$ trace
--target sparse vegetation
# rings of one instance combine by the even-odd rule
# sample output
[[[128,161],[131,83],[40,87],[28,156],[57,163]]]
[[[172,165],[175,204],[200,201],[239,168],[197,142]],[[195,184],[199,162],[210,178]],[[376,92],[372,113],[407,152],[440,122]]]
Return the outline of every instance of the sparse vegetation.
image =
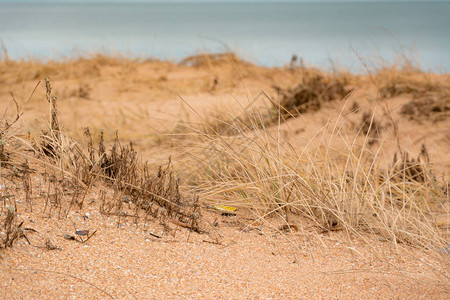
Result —
[[[50,214],[54,211],[58,211],[58,217],[67,216],[75,204],[82,209],[86,195],[96,182],[101,181],[114,192],[110,199],[103,193],[101,209],[102,213],[131,217],[135,219],[143,216],[146,220],[151,217],[165,223],[172,219],[178,222],[185,222],[187,227],[199,232],[198,222],[200,216],[196,197],[187,198],[181,195],[179,188],[179,180],[172,170],[170,156],[167,165],[160,166],[158,170],[152,170],[147,163],[142,163],[132,145],[122,146],[117,135],[109,150],[104,144],[103,131],[100,136],[96,149],[89,128],[85,129],[86,144],[80,143],[72,139],[61,129],[57,106],[57,99],[52,93],[51,80],[45,79],[46,97],[50,106],[50,120],[49,128],[43,131],[37,140],[24,144],[33,155],[26,155],[24,160],[21,164],[19,160],[8,162],[13,166],[10,177],[20,179],[30,210],[32,210],[31,196],[33,193],[31,185],[31,174],[44,168],[43,181],[48,183],[48,188],[46,192],[41,192],[41,197],[45,198],[45,205],[44,210]],[[7,214],[5,221],[8,225],[7,236],[8,246],[12,245],[9,232],[12,223],[11,214]],[[134,210],[130,212],[124,212],[123,200],[125,196],[134,206]],[[3,161],[9,160],[8,148],[4,144],[1,150]],[[10,136],[11,141],[22,142],[17,136]],[[34,169],[29,168],[28,159],[34,163]],[[4,130],[6,134],[11,126],[7,125]]]

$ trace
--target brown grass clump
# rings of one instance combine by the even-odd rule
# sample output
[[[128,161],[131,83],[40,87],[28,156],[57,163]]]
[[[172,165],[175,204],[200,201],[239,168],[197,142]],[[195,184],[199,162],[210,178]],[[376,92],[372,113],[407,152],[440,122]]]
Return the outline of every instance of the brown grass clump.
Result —
[[[380,138],[382,133],[383,127],[380,121],[379,122],[371,112],[366,111],[362,114],[360,122],[359,127],[357,127],[359,134],[370,138],[368,142],[370,146],[371,145],[376,144]]]
[[[231,52],[224,52],[226,53],[206,54],[201,54],[190,56],[185,58],[179,63],[180,65],[198,67],[203,67],[205,66],[210,67],[232,62],[234,64],[244,65],[249,64],[243,60],[235,54]]]
[[[19,235],[17,230],[18,228],[16,225],[16,217],[17,215],[13,207],[9,207],[6,211],[6,215],[4,218],[2,226],[2,247],[4,248],[11,247],[15,239],[17,239]]]
[[[89,170],[95,170],[96,166],[99,171],[95,174],[112,186],[114,193],[111,199],[102,198],[101,211],[106,214],[121,215],[127,215],[137,218],[144,212],[144,218],[152,217],[159,218],[165,222],[172,219],[185,224],[193,230],[200,231],[198,223],[200,216],[197,203],[199,198],[194,198],[191,202],[182,196],[179,187],[179,179],[174,173],[170,157],[167,165],[159,167],[155,175],[148,165],[139,161],[137,153],[133,148],[132,144],[123,146],[120,143],[118,137],[108,152],[104,148],[102,134],[97,152],[91,146],[89,152],[90,160],[82,160],[91,162],[90,166],[84,167],[85,173]],[[131,212],[125,212],[124,202],[134,204],[135,209]],[[85,131],[90,141],[93,141],[88,130]]]
[[[18,162],[17,153],[23,153],[26,148],[24,145],[23,140],[17,141],[16,133],[17,134],[16,124],[19,120],[21,115],[21,110],[13,95],[13,101],[16,106],[16,112],[15,117],[11,120],[5,120],[3,127],[0,127],[0,178],[12,177],[23,178],[24,182],[27,182],[29,169],[27,161]]]
[[[83,99],[89,100],[91,99],[90,94],[92,90],[92,87],[88,84],[80,84],[78,88],[73,90],[72,91],[70,94],[71,97],[77,97]]]
[[[10,155],[7,151],[6,146],[6,141],[2,139],[2,135],[0,135],[0,164],[9,160]]]
[[[445,93],[441,93],[436,95],[429,95],[421,99],[414,99],[403,105],[400,112],[401,114],[406,116],[408,119],[413,120],[420,122],[428,121],[435,122],[443,121],[448,119],[450,115],[450,92]]]
[[[344,98],[350,91],[347,87],[348,83],[346,77],[342,76],[325,75],[320,73],[316,73],[310,70],[306,70],[299,85],[291,89],[284,89],[277,88],[281,96],[280,104],[274,104],[273,109],[275,111],[273,119],[278,120],[278,113],[281,114],[282,119],[285,120],[297,116],[302,113],[316,111],[318,110],[327,102]]]
[[[23,222],[18,225],[17,214],[14,207],[8,207],[6,210],[6,214],[3,220],[2,225],[2,232],[0,232],[1,243],[0,247],[5,248],[12,247],[15,241],[21,238],[25,238],[29,242],[27,238],[24,233],[24,229],[22,228]]]
[[[405,151],[404,155],[398,160],[397,151],[394,155],[392,165],[390,169],[390,180],[401,182],[415,182],[421,184],[434,182],[436,177],[432,175],[430,161],[427,149],[425,145],[426,144],[422,144],[421,151],[417,157],[417,159],[410,159],[409,153]]]
[[[428,95],[432,93],[440,93],[450,88],[446,82],[442,83],[439,78],[436,78],[431,74],[424,73],[415,68],[407,67],[400,69],[394,66],[380,70],[376,73],[375,78],[381,98],[389,99],[403,94],[407,94],[415,96],[416,98]]]

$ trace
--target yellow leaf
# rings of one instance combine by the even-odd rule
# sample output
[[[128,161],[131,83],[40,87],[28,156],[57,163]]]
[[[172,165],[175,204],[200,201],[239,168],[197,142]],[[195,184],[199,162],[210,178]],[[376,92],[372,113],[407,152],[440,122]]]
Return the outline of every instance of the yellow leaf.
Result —
[[[215,209],[226,212],[235,212],[236,210],[236,208],[235,207],[227,206],[219,205],[214,206]]]

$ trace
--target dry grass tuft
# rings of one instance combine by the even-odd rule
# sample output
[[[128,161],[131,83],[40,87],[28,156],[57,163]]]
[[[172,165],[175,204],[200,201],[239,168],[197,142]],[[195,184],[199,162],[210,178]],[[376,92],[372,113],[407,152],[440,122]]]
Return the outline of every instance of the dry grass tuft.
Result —
[[[6,210],[6,215],[3,220],[2,225],[2,232],[0,233],[1,241],[0,247],[5,248],[12,247],[15,241],[21,238],[25,238],[29,242],[25,235],[22,227],[23,223],[18,224],[17,216],[17,212],[16,212],[14,207],[8,207]]]
[[[421,152],[418,154],[417,159],[410,159],[409,154],[406,150],[404,154],[399,160],[396,152],[394,155],[392,165],[390,169],[390,179],[395,181],[402,182],[408,182],[412,183],[415,182],[420,184],[429,183],[435,183],[436,178],[431,171],[432,167],[426,146],[423,143],[421,147]]]
[[[8,153],[6,145],[6,141],[2,139],[2,135],[0,135],[0,165],[2,162],[6,162],[8,161],[10,157],[10,153]]]
[[[379,140],[380,139],[383,128],[383,127],[380,121],[379,122],[371,112],[366,111],[361,115],[361,120],[359,126],[357,129],[360,135],[366,136],[370,138],[368,142],[370,146],[371,145],[376,144]]]
[[[433,95],[428,95],[420,99],[414,99],[403,105],[401,109],[400,113],[408,117],[408,119],[413,120],[420,122],[428,121],[437,122],[447,120],[450,115],[450,90],[448,91]]]
[[[389,99],[403,94],[407,94],[412,95],[417,98],[425,96],[434,93],[441,93],[449,89],[448,83],[442,83],[439,78],[436,78],[431,74],[424,73],[415,68],[407,67],[400,69],[394,66],[393,67],[385,68],[378,71],[375,76],[375,79],[381,98]]]
[[[190,168],[191,181],[194,191],[202,193],[212,204],[229,205],[252,210],[261,218],[278,215],[289,224],[290,216],[301,215],[323,230],[344,230],[350,235],[355,235],[364,239],[363,233],[371,233],[396,244],[411,245],[428,249],[438,249],[447,243],[448,233],[442,230],[433,218],[436,213],[441,213],[446,200],[445,183],[436,181],[435,171],[424,146],[418,160],[409,160],[408,156],[398,161],[387,172],[379,159],[382,149],[370,149],[372,137],[371,129],[366,130],[363,145],[358,145],[355,138],[345,138],[333,132],[337,123],[327,125],[331,139],[318,144],[311,143],[306,149],[299,149],[290,143],[280,143],[280,137],[265,131],[255,131],[230,137],[202,134],[202,142],[188,147],[194,159]],[[341,139],[349,147],[344,151],[329,147],[334,139]],[[371,115],[364,118],[371,121],[369,128],[375,129],[376,125]],[[200,153],[195,149],[202,149]]]
[[[352,91],[347,88],[349,83],[347,78],[344,76],[326,75],[321,73],[318,73],[313,70],[306,69],[301,79],[301,83],[297,86],[291,89],[284,89],[276,88],[279,92],[281,96],[280,104],[273,104],[273,120],[278,120],[278,114],[281,114],[281,118],[284,120],[298,116],[303,113],[317,111],[327,102],[334,100],[339,100],[348,95]]]
[[[184,58],[180,63],[180,65],[198,67],[208,67],[215,66],[232,62],[233,64],[244,65],[249,64],[243,60],[235,54],[231,52],[224,52],[226,53],[207,54],[209,53],[195,55]]]

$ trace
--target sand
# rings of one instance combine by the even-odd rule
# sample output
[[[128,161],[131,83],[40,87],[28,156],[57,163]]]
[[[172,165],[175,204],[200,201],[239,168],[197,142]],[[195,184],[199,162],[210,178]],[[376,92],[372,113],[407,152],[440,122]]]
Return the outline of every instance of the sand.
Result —
[[[21,219],[25,221],[24,226],[38,231],[26,233],[31,245],[23,239],[19,240],[13,248],[2,250],[0,264],[1,297],[5,299],[42,298],[146,298],[155,299],[178,298],[186,299],[199,298],[254,298],[263,299],[334,298],[343,299],[354,298],[377,299],[400,298],[448,298],[447,285],[436,281],[434,273],[427,264],[433,262],[431,253],[418,251],[395,250],[390,243],[371,238],[370,245],[354,239],[349,239],[342,231],[318,234],[313,230],[281,234],[267,223],[257,226],[239,220],[237,216],[224,216],[204,209],[205,219],[217,222],[217,226],[204,226],[209,233],[200,234],[172,225],[173,232],[166,235],[157,223],[137,224],[130,220],[118,221],[116,217],[103,216],[94,203],[81,211],[74,211],[65,219],[49,218],[37,211],[39,205],[34,205],[34,212],[21,211]],[[75,235],[75,229],[97,230],[94,236],[85,243],[64,239],[65,234]],[[438,270],[446,266],[434,265]],[[57,248],[50,251],[48,245]],[[163,238],[154,237],[152,233]]]

